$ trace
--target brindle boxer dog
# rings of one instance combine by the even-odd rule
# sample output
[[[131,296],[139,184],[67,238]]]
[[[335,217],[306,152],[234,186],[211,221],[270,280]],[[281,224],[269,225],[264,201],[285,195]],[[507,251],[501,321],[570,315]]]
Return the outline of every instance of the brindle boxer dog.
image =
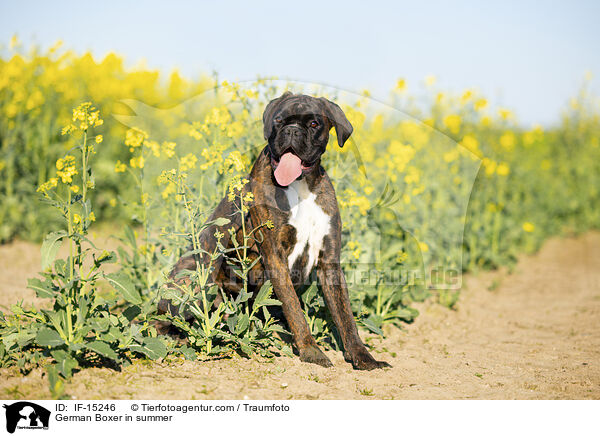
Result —
[[[339,106],[326,99],[287,92],[268,104],[263,114],[264,136],[268,143],[259,156],[250,173],[249,182],[244,189],[254,194],[245,228],[255,228],[270,220],[275,226],[271,229],[261,228],[262,236],[252,243],[249,258],[260,258],[250,273],[250,290],[258,290],[266,279],[270,279],[295,343],[301,360],[329,367],[332,363],[316,344],[304,317],[296,290],[306,284],[313,269],[317,268],[317,279],[342,341],[345,360],[352,363],[354,369],[367,370],[391,366],[385,362],[375,360],[360,339],[350,304],[345,278],[340,265],[342,223],[333,186],[320,161],[328,143],[330,129],[335,128],[339,146],[342,147],[354,130]],[[224,260],[214,265],[213,279],[225,292],[236,293],[242,288]],[[207,221],[226,216],[233,221],[225,227],[234,226],[241,242],[241,219],[232,202],[224,198]],[[191,256],[181,258],[171,272],[171,279],[176,280],[177,273],[184,269],[194,270],[197,262],[207,261],[206,256],[198,258]],[[216,246],[215,233],[216,227],[212,224],[201,233],[201,246],[208,252],[214,252]],[[177,308],[164,299],[159,302],[159,313],[177,313]],[[225,236],[220,242],[225,246],[231,246],[229,232],[221,229]]]

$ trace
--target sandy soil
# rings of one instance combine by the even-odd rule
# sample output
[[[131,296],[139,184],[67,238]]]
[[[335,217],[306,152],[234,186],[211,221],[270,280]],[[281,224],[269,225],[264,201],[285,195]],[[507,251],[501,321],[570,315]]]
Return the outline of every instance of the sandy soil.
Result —
[[[416,322],[402,330],[393,329],[384,341],[372,340],[376,356],[391,363],[394,368],[365,372],[353,371],[338,352],[327,353],[336,367],[327,369],[288,358],[279,358],[268,361],[237,359],[206,362],[151,363],[143,360],[118,372],[107,369],[87,369],[79,372],[67,386],[66,393],[77,399],[423,399],[600,399],[600,233],[591,233],[575,239],[552,239],[534,256],[522,258],[512,273],[498,272],[468,276],[456,310],[450,310],[430,302],[419,305],[421,313]],[[0,247],[0,305],[9,305],[17,299],[35,301],[34,293],[25,289],[26,277],[33,277],[39,267],[39,251],[37,246],[21,242]],[[47,383],[39,369],[22,378],[15,369],[1,369],[0,374],[0,398],[49,398]]]

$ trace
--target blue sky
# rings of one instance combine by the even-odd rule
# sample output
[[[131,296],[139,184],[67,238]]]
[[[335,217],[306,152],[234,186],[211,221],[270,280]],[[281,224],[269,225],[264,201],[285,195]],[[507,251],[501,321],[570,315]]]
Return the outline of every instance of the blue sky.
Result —
[[[564,2],[504,1],[495,3],[470,1],[436,2],[330,2],[318,1],[284,2],[253,2],[123,1],[115,2],[28,1],[2,2],[0,6],[0,41],[6,43],[15,32],[24,43],[36,42],[46,47],[61,38],[67,47],[82,52],[89,49],[99,57],[112,50],[124,54],[131,66],[144,58],[149,67],[170,70],[176,67],[189,78],[216,69],[222,78],[248,80],[259,74],[326,84],[353,91],[369,88],[374,97],[384,100],[398,77],[407,78],[410,91],[419,91],[424,77],[433,73],[438,79],[437,86],[444,90],[480,89],[492,104],[511,108],[524,123],[551,123],[557,120],[568,99],[577,92],[586,70],[596,74],[591,86],[598,94],[600,78],[600,1]]]

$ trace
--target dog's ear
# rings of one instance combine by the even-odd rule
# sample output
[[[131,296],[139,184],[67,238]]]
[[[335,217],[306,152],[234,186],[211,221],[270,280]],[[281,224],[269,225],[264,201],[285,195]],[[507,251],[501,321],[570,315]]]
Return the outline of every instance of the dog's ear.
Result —
[[[287,91],[279,97],[274,99],[268,103],[263,113],[264,137],[267,141],[271,135],[273,127],[273,117],[280,103],[289,97],[293,95],[290,91]]]
[[[338,105],[322,97],[318,98],[324,106],[326,115],[333,127],[335,128],[339,146],[343,147],[345,143],[349,138],[353,132],[353,128],[343,111]]]

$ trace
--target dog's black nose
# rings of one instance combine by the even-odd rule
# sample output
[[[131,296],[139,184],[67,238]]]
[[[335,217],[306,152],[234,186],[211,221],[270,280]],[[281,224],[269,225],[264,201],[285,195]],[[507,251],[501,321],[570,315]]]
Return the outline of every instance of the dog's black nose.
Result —
[[[287,137],[295,137],[300,136],[300,133],[298,128],[288,128],[282,133]]]

